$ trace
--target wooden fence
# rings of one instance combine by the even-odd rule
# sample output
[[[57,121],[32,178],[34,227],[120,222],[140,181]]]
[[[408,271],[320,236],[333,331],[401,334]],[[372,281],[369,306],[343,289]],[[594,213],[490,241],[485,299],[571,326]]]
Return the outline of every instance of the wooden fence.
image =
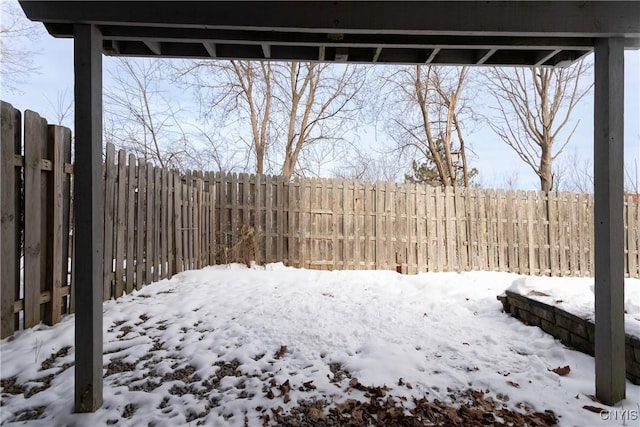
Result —
[[[593,195],[565,193],[432,187],[414,184],[376,183],[323,179],[286,180],[268,176],[215,174],[218,247],[231,248],[231,258],[217,258],[218,262],[245,261],[246,256],[242,254],[247,226],[255,229],[255,257],[260,263],[281,261],[290,266],[320,269],[388,269],[406,273],[430,271],[464,271],[471,270],[504,271],[526,274],[560,276],[593,276]],[[625,231],[625,276],[640,277],[640,210],[637,196],[626,196],[624,205]]]
[[[0,163],[0,296],[1,338],[9,336],[16,330],[34,326],[41,322],[52,324],[59,322],[62,315],[74,312],[73,241],[73,207],[71,149],[71,131],[63,127],[50,125],[35,112],[25,111],[23,127],[21,114],[9,104],[1,102]],[[184,270],[200,268],[214,263],[213,192],[205,189],[204,173],[181,174],[155,167],[121,151],[116,154],[113,145],[107,145],[104,170],[105,196],[104,273],[103,279],[104,299],[121,296],[145,285]]]
[[[122,296],[147,284],[188,269],[229,262],[282,262],[291,266],[319,269],[388,269],[402,272],[487,270],[539,275],[593,276],[593,195],[431,187],[416,184],[368,183],[347,180],[297,179],[290,181],[280,177],[239,174],[188,172],[183,174],[153,166],[107,144],[104,171],[105,188],[104,299]],[[1,331],[3,339],[19,328],[58,322],[63,314],[73,312],[73,168],[71,162],[71,132],[66,128],[50,125],[33,111],[24,113],[24,133],[20,111],[2,102],[0,173],[0,250]],[[625,228],[625,275],[640,278],[640,212],[638,196],[626,196],[624,208]]]

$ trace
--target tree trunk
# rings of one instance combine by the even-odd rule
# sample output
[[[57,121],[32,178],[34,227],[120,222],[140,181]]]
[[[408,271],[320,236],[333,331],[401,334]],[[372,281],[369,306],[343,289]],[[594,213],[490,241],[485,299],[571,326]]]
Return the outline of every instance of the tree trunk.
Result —
[[[259,176],[260,175],[264,174],[264,150],[258,147],[256,147],[256,172]]]
[[[540,159],[540,165],[538,173],[540,179],[541,187],[541,191],[548,192],[553,190],[553,181],[552,158],[552,152],[551,154],[552,142],[543,146]]]

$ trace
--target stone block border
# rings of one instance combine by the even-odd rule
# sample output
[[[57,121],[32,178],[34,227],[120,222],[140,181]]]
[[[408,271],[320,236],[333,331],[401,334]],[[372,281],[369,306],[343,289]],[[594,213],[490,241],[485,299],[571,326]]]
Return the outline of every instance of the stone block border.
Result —
[[[561,309],[507,290],[504,294],[497,297],[501,302],[505,311],[528,325],[540,327],[544,331],[558,339],[567,346],[592,356],[594,355],[595,329],[595,324],[591,321],[566,312]],[[627,334],[625,340],[626,376],[633,384],[640,385],[640,338]]]

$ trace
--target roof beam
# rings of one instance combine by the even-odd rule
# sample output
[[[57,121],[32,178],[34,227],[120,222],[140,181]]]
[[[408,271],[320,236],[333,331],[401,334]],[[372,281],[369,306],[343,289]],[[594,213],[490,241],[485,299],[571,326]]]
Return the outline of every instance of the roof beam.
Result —
[[[435,34],[516,35],[575,37],[609,37],[619,35],[639,38],[640,2],[631,0],[621,1],[431,1],[381,1],[364,3],[360,1],[217,1],[213,2],[191,1],[166,1],[154,3],[152,9],[146,1],[118,2],[95,1],[89,2],[22,0],[21,4],[29,19],[38,21],[95,23],[101,25],[116,21],[128,25],[142,25],[179,26],[190,28],[216,27],[229,29],[238,28],[298,30],[326,33],[344,33],[366,31],[373,33],[426,33]]]
[[[271,59],[271,46],[267,44],[261,44],[263,54],[265,59]]]
[[[157,41],[143,40],[143,42],[148,49],[154,54],[160,56],[162,53],[161,46],[160,42]]]
[[[378,62],[378,60],[379,58],[383,48],[381,47],[377,47],[375,51],[374,55],[372,59],[373,64],[374,63]]]
[[[207,42],[203,42],[202,44],[211,58],[217,58],[217,52],[216,45],[215,43]]]
[[[432,50],[429,55],[425,61],[425,64],[431,64],[439,52],[440,50],[440,48],[436,48]]]
[[[559,53],[562,51],[560,49],[556,49],[546,54],[541,54],[534,65],[535,66],[541,66],[545,63],[550,60]]]
[[[338,47],[340,48],[336,48],[335,55],[335,60],[341,62],[347,62],[349,58],[349,53],[348,48],[344,47]]]
[[[476,63],[477,65],[481,65],[485,63],[497,50],[496,48],[492,48],[492,49],[487,50],[484,52],[480,58]]]
[[[344,45],[356,47],[401,47],[414,48],[442,46],[457,46],[463,48],[489,48],[507,46],[535,49],[542,47],[559,47],[575,49],[590,49],[593,45],[593,39],[586,37],[573,38],[510,36],[491,36],[475,37],[467,35],[388,34],[370,34],[366,33],[348,34],[341,38],[333,37],[327,39],[326,35],[315,33],[293,32],[272,30],[272,31],[181,28],[150,26],[128,27],[117,25],[104,26],[102,33],[105,38],[121,40],[138,40],[142,38],[153,38],[159,41],[192,42],[218,42],[255,44],[257,40],[271,45],[284,44],[307,46],[314,46],[319,44],[338,47]]]

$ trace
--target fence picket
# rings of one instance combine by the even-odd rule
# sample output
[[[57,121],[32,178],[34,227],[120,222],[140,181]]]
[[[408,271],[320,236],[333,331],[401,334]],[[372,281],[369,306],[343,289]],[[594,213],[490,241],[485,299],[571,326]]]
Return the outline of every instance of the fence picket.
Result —
[[[41,258],[44,244],[41,233],[43,219],[42,214],[41,182],[42,178],[41,164],[46,136],[46,127],[39,115],[30,111],[25,111],[25,152],[24,169],[25,191],[30,197],[25,199],[24,216],[24,268],[25,283],[35,283],[35,286],[24,287],[24,327],[29,328],[38,324],[41,320],[40,311],[40,294],[42,283]]]
[[[118,154],[117,177],[116,210],[114,214],[115,222],[115,266],[114,289],[114,297],[118,298],[123,295],[124,289],[123,277],[124,275],[124,259],[126,243],[125,241],[126,213],[127,208],[126,203],[126,154],[124,150],[119,150]]]
[[[135,243],[136,229],[135,225],[136,181],[136,174],[137,168],[135,156],[130,153],[128,157],[127,174],[127,186],[126,190],[127,196],[127,207],[126,238],[126,273],[124,290],[129,295],[134,289],[135,259]]]
[[[138,159],[137,165],[138,187],[137,197],[136,220],[137,224],[136,229],[136,242],[135,246],[136,256],[136,262],[135,289],[141,289],[144,284],[144,276],[146,273],[145,244],[145,237],[146,209],[145,211],[147,193],[146,186],[146,167],[142,159]]]
[[[20,157],[22,136],[21,127],[21,114],[9,104],[0,102],[0,157],[0,216],[1,220],[0,225],[0,277],[1,298],[0,311],[0,338],[4,339],[12,334],[18,327],[17,316],[14,309],[15,301],[20,297],[20,291],[21,223],[21,209],[20,196],[22,183],[19,169],[16,165],[16,156]]]
[[[161,216],[160,220],[161,226],[159,227],[160,237],[160,255],[161,273],[158,278],[162,279],[168,277],[168,236],[167,236],[169,228],[168,215],[168,175],[169,171],[166,169],[161,169],[161,174],[160,178],[161,184],[161,195],[160,204]]]
[[[64,210],[63,205],[64,195],[63,191],[64,181],[64,151],[66,139],[71,137],[69,130],[59,126],[49,126],[48,133],[49,151],[52,157],[52,174],[50,198],[48,202],[51,214],[49,226],[50,262],[47,262],[47,276],[50,275],[51,291],[51,299],[45,307],[44,322],[49,325],[54,325],[60,321],[62,313],[63,279],[66,283],[67,249],[63,245],[63,218]],[[69,291],[65,286],[64,290]]]

